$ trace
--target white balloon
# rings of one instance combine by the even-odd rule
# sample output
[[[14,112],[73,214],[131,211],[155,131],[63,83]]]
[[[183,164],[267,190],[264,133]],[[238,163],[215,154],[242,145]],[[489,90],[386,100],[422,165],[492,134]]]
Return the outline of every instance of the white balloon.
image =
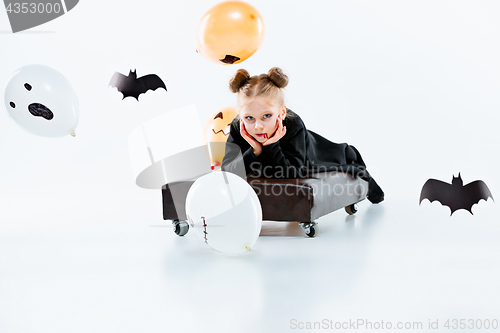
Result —
[[[41,65],[29,65],[21,68],[14,72],[7,82],[4,93],[5,107],[10,117],[20,126],[25,130],[33,134],[49,137],[60,137],[70,134],[74,136],[74,131],[77,125],[79,117],[79,109],[77,96],[70,83],[61,73],[49,67]]]
[[[206,243],[216,250],[227,253],[243,253],[249,251],[257,240],[261,230],[262,222],[262,211],[259,199],[251,186],[243,179],[232,173],[221,171],[215,171],[196,180],[190,189],[186,198],[186,212],[189,225]]]

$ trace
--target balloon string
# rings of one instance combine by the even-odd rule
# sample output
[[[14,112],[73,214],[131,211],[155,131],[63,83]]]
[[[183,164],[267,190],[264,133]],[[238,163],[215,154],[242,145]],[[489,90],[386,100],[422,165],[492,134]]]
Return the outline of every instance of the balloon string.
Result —
[[[210,161],[211,159],[211,169],[214,170],[214,163],[215,165],[214,157],[212,153],[212,148],[211,143],[210,141],[206,141],[207,143],[208,150]]]
[[[74,131],[73,129],[70,133],[72,137],[76,137],[75,129]]]
[[[229,193],[229,195],[232,205],[233,209],[235,206],[234,199],[232,195],[228,180],[226,174],[227,173],[223,171],[222,174],[223,174],[227,189]]]

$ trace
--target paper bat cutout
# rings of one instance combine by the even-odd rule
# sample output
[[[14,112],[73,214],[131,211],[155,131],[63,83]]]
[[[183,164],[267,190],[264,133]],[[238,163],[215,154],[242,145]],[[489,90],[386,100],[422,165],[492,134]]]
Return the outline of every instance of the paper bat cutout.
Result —
[[[450,217],[456,210],[463,209],[469,211],[472,215],[472,206],[478,203],[482,199],[486,200],[490,197],[494,200],[490,191],[486,184],[482,180],[477,180],[467,184],[464,186],[459,172],[458,178],[453,176],[451,184],[435,179],[430,179],[423,185],[420,198],[420,205],[423,199],[427,199],[431,202],[437,200],[444,206],[448,206],[451,210]]]
[[[149,90],[155,90],[159,88],[164,88],[167,92],[167,89],[164,83],[157,75],[153,74],[143,76],[138,78],[135,70],[129,72],[128,77],[116,71],[111,80],[109,86],[118,88],[116,89],[123,94],[123,99],[130,96],[135,98],[138,100],[140,94],[146,93]]]

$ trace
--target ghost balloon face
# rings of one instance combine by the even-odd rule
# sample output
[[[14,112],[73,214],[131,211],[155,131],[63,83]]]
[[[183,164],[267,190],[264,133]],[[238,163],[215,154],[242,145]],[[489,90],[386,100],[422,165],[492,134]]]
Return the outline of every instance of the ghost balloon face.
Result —
[[[20,126],[25,130],[33,134],[48,137],[60,137],[70,134],[74,136],[74,131],[77,125],[79,116],[78,101],[76,94],[68,80],[61,74],[52,68],[40,65],[30,65],[18,69],[10,78],[6,86],[4,94],[5,107],[10,117]]]

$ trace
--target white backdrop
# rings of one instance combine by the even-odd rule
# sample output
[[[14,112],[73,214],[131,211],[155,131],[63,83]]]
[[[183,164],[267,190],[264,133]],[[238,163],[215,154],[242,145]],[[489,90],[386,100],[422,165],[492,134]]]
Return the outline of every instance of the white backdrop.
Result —
[[[291,80],[285,91],[287,106],[300,115],[308,128],[336,142],[348,142],[359,149],[369,169],[386,193],[386,210],[391,204],[417,206],[422,184],[430,177],[448,181],[460,172],[465,183],[478,179],[484,180],[494,195],[500,193],[498,125],[500,121],[500,2],[493,0],[470,1],[446,0],[404,1],[393,0],[307,1],[250,0],[262,15],[266,26],[265,42],[252,57],[240,64],[224,66],[212,63],[196,53],[196,28],[201,17],[217,0],[155,1],[82,0],[71,12],[53,21],[24,32],[11,34],[6,12],[0,9],[0,85],[4,85],[15,70],[27,64],[40,63],[60,71],[74,86],[80,101],[80,120],[75,137],[52,139],[38,137],[24,131],[11,121],[5,111],[0,112],[0,233],[7,237],[24,233],[55,231],[125,222],[142,226],[163,222],[160,191],[140,189],[135,185],[129,159],[127,141],[131,131],[145,121],[175,108],[195,104],[202,122],[217,109],[235,104],[235,97],[226,86],[237,68],[245,68],[252,74],[260,74],[275,66],[281,67]],[[126,74],[136,68],[138,76],[155,73],[165,81],[168,93],[161,89],[141,95],[139,102],[132,98],[121,99],[122,95],[107,85],[115,70]],[[476,216],[497,216],[497,206],[490,200],[473,207]],[[425,203],[445,218],[449,218],[446,206]],[[460,211],[456,215],[467,216],[468,212]]]

